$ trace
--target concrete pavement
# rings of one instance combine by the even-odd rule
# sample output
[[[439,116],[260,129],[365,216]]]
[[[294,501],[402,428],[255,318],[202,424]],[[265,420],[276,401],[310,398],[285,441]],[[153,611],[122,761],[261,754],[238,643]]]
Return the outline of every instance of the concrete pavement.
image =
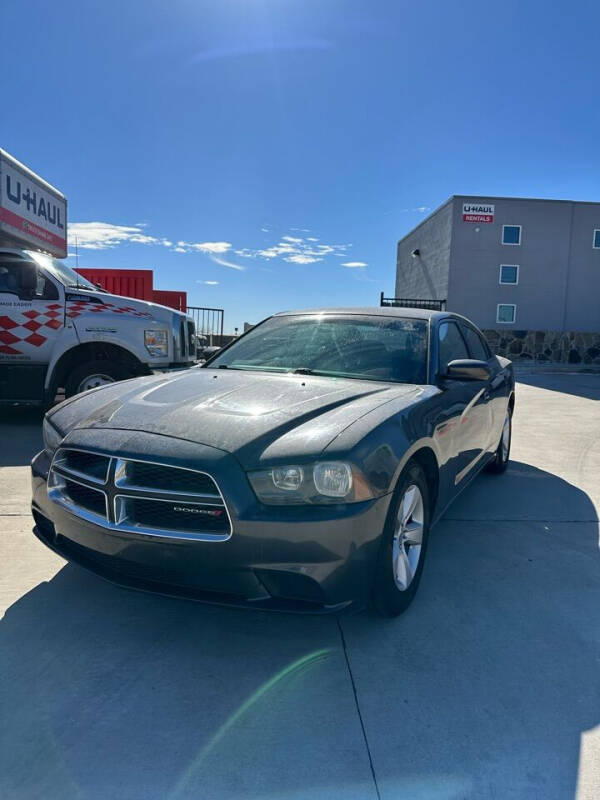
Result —
[[[0,426],[0,601],[4,614],[0,622],[0,796],[10,798],[326,798],[582,798],[600,797],[600,561],[597,541],[600,495],[600,375],[519,376],[511,467],[503,477],[480,475],[433,531],[424,577],[416,601],[404,617],[386,622],[366,613],[340,618],[309,618],[217,608],[119,590],[50,554],[31,534],[27,461],[40,445],[40,416],[31,411],[4,412]]]

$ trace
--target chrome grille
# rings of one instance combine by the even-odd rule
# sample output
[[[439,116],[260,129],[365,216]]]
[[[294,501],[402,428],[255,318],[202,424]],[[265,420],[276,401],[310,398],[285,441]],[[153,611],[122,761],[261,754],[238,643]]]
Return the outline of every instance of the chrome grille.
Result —
[[[54,465],[63,467],[66,473],[103,484],[107,481],[110,462],[110,458],[106,456],[73,448],[61,448],[54,461]]]
[[[104,493],[80,483],[66,479],[64,482],[64,491],[69,498],[73,506],[80,506],[90,512],[102,516],[106,516],[106,497]]]
[[[208,499],[218,499],[221,495],[212,477],[206,474],[186,469],[161,465],[142,461],[117,459],[115,481],[116,486],[123,488],[135,489],[142,488],[162,493],[180,494],[198,496]]]
[[[158,530],[171,529],[175,527],[181,531],[192,532],[205,528],[217,533],[227,534],[229,530],[229,522],[225,509],[220,506],[160,499],[148,499],[144,497],[118,496],[116,507],[117,519],[132,526]]]
[[[48,494],[50,499],[73,514],[113,530],[161,537],[221,541],[231,537],[231,520],[223,497],[214,479],[205,472],[143,460],[125,459],[75,448],[59,448],[52,462],[48,482]]]

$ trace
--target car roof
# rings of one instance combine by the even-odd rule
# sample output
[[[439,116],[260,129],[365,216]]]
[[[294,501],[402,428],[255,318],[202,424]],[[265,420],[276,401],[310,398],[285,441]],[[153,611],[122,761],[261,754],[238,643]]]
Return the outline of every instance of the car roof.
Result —
[[[388,317],[396,317],[414,319],[424,319],[431,320],[446,317],[452,317],[456,316],[447,312],[424,309],[404,307],[377,307],[350,307],[305,309],[284,311],[276,314],[274,316],[314,315],[319,314],[323,315],[332,314],[381,316]]]

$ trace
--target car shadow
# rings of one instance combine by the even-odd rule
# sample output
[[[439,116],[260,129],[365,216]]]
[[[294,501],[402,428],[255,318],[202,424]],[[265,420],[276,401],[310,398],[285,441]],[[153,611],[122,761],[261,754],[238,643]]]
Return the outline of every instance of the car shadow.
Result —
[[[524,464],[514,464],[504,477],[481,477],[468,488],[468,510],[490,508],[488,519],[460,513],[442,520],[433,531],[422,584],[412,608],[399,620],[381,620],[368,612],[340,618],[353,678],[351,682],[336,619],[227,609],[121,590],[69,564],[51,580],[37,586],[11,606],[0,623],[0,704],[6,721],[0,734],[0,794],[7,796],[167,798],[374,798],[373,784],[354,697],[355,687],[381,798],[573,797],[576,789],[582,734],[600,723],[598,664],[600,597],[597,515],[587,495],[558,477]],[[562,498],[572,517],[557,521],[544,514],[545,499]],[[531,508],[509,506],[524,480],[529,487]]]
[[[503,476],[480,475],[432,531],[427,562],[416,602],[401,619],[387,622],[366,614],[342,622],[382,798],[574,798],[579,782],[598,780],[592,756],[585,748],[585,734],[600,724],[599,690],[600,568],[598,515],[588,495],[561,478],[527,464],[513,462]]]
[[[516,376],[516,382],[539,388],[568,394],[594,400],[600,401],[600,374],[580,372],[572,373],[535,373],[519,372]]]
[[[375,798],[372,779],[335,617],[296,616],[218,607],[120,589],[70,564],[12,605],[0,623],[0,704],[5,722],[0,733],[0,797],[111,798],[259,798],[275,796],[337,798]]]

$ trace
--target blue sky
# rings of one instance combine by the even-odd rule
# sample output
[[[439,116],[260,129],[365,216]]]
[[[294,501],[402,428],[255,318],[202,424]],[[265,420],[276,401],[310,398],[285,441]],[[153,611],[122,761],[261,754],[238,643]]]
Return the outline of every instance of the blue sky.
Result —
[[[0,145],[63,190],[69,199],[70,223],[77,223],[81,266],[154,268],[156,288],[187,289],[190,304],[224,307],[227,330],[289,307],[377,304],[380,290],[393,293],[396,240],[452,194],[517,195],[600,200],[599,7],[598,2],[471,2],[379,0],[90,0],[3,1],[0,64],[3,81]]]

